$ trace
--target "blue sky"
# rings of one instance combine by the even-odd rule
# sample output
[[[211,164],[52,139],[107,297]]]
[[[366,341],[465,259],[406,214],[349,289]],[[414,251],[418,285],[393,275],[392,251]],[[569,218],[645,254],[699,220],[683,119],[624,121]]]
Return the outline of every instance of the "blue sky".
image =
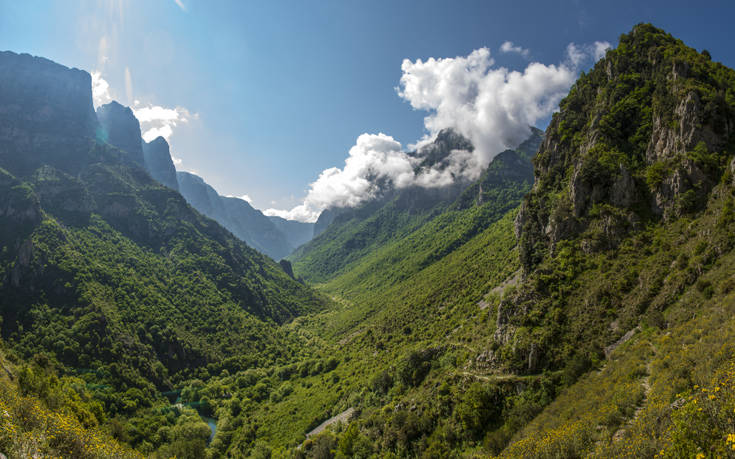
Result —
[[[735,16],[735,2],[617,1],[596,2],[574,1],[503,2],[479,1],[231,1],[174,0],[0,1],[0,49],[43,56],[66,65],[98,72],[108,82],[111,96],[128,106],[177,108],[178,118],[169,139],[180,169],[195,171],[224,195],[249,195],[256,207],[288,209],[303,201],[309,185],[327,168],[344,166],[345,159],[362,133],[391,135],[404,148],[428,133],[423,119],[429,112],[412,108],[412,102],[398,94],[403,59],[454,58],[487,47],[495,67],[523,70],[533,61],[556,66],[568,58],[568,43],[582,45],[605,41],[615,45],[618,37],[639,22],[653,22],[697,49],[708,48],[714,59],[735,67],[735,44],[730,29]],[[499,52],[506,40],[526,50],[527,54]],[[535,120],[543,128],[547,116]]]

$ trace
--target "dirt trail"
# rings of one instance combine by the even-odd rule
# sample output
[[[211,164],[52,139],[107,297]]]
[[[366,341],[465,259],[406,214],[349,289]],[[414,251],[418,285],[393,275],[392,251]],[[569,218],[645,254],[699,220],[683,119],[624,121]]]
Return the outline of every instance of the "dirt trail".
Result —
[[[351,416],[355,409],[351,407],[339,414],[330,418],[322,423],[306,435],[307,438],[317,435],[323,431],[329,426],[336,423],[341,422],[346,422]]]
[[[651,370],[651,362],[650,358],[646,365],[646,375],[641,380],[641,385],[644,390],[644,395],[642,401],[637,405],[633,414],[630,419],[619,428],[614,434],[612,438],[613,443],[622,440],[627,431],[639,417],[647,403],[651,390],[650,380]],[[656,353],[656,347],[651,343],[651,347],[653,350],[655,356]]]

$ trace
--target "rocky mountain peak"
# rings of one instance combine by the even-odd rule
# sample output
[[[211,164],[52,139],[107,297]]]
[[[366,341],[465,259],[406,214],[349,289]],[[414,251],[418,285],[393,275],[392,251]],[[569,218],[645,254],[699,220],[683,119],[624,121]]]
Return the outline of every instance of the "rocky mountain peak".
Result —
[[[700,209],[725,169],[724,159],[735,144],[735,104],[726,97],[727,88],[735,85],[735,73],[653,26],[642,24],[621,39],[617,48],[608,52],[587,75],[583,75],[560,105],[561,111],[553,116],[535,163],[535,186],[523,204],[516,223],[516,231],[521,239],[521,256],[527,269],[539,262],[548,250],[553,251],[559,241],[582,235],[587,250],[614,247],[626,233],[639,227],[643,221],[662,218],[666,220]]]
[[[143,142],[142,147],[145,165],[146,169],[155,180],[172,189],[179,190],[175,167],[172,160],[168,143],[163,137],[159,136],[150,142]]]
[[[423,159],[419,167],[422,168],[428,168],[440,164],[449,157],[452,151],[459,150],[473,151],[474,148],[470,140],[466,138],[451,128],[447,128],[440,131],[434,141],[422,147],[414,154]]]
[[[0,166],[18,175],[27,175],[41,164],[50,164],[73,171],[86,159],[79,152],[88,150],[84,146],[86,139],[94,138],[97,122],[92,101],[91,78],[87,72],[58,64],[43,58],[6,51],[0,53],[0,143],[3,147],[0,151]]]
[[[101,139],[127,153],[129,159],[134,162],[140,165],[144,165],[144,159],[140,126],[139,122],[130,108],[122,105],[115,101],[113,101],[97,108],[97,117],[102,129]]]

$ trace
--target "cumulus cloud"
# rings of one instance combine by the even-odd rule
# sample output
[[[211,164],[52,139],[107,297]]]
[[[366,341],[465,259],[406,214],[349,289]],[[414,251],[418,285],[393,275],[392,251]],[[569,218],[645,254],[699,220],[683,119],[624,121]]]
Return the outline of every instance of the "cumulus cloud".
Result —
[[[514,43],[510,41],[506,41],[500,46],[500,51],[504,53],[516,53],[521,55],[524,57],[528,57],[530,53],[529,50],[513,44]]]
[[[91,74],[93,102],[95,107],[109,103],[112,99],[108,82],[101,76],[101,72],[97,71],[92,71]]]
[[[361,134],[351,149],[342,169],[334,167],[323,171],[315,182],[311,183],[303,203],[289,210],[268,209],[263,213],[301,221],[315,221],[324,209],[334,207],[353,207],[375,197],[386,188],[403,188],[409,186],[437,187],[449,185],[460,179],[475,180],[497,154],[506,149],[515,147],[530,135],[530,127],[551,115],[576,79],[582,65],[602,57],[610,45],[604,41],[589,45],[568,45],[564,63],[547,65],[532,61],[521,71],[496,66],[488,48],[480,48],[465,56],[411,61],[405,58],[401,66],[402,74],[397,92],[413,109],[427,111],[424,124],[428,134],[408,148],[420,150],[418,155],[407,154],[399,142],[385,134]],[[438,165],[420,168],[421,151],[434,140],[440,131],[448,128],[453,129],[471,141],[474,151],[454,150]],[[515,52],[525,56],[529,51],[506,41],[501,47],[501,52]]]
[[[168,108],[156,105],[144,105],[136,100],[133,109],[134,114],[141,124],[142,137],[147,143],[161,135],[168,140],[173,133],[173,129],[178,125],[182,123],[188,123],[191,118],[196,119],[199,115],[190,113],[186,108],[182,107]]]
[[[340,169],[335,167],[324,170],[315,182],[311,183],[304,203],[289,210],[268,209],[263,212],[267,215],[274,215],[289,219],[304,221],[315,221],[323,209],[330,207],[354,207],[376,196],[382,186],[391,185],[401,188],[409,185],[414,179],[413,168],[416,160],[405,153],[400,143],[390,136],[381,133],[377,134],[361,134],[354,145],[349,151],[344,167]]]
[[[407,59],[403,61],[401,83],[398,93],[415,109],[429,111],[423,122],[429,133],[423,142],[431,140],[441,129],[452,128],[472,141],[475,148],[476,166],[482,170],[496,154],[505,149],[515,147],[529,135],[531,126],[552,113],[577,77],[576,66],[567,64],[547,65],[535,62],[531,63],[522,71],[510,70],[504,67],[493,68],[494,62],[487,48],[481,48],[464,57],[411,61]]]

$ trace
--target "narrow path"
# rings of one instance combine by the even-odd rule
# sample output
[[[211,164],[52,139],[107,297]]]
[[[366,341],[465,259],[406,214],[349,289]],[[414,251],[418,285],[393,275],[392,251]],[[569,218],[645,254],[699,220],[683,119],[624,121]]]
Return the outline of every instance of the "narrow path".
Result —
[[[330,418],[322,423],[306,435],[307,438],[317,435],[326,429],[330,425],[349,420],[355,409],[351,407],[339,414]]]
[[[613,434],[612,441],[615,442],[621,441],[628,430],[639,417],[646,405],[651,391],[650,379],[651,371],[651,360],[650,358],[646,365],[646,375],[641,378],[641,385],[644,390],[644,396],[641,402],[637,405],[633,414],[630,419],[629,419]],[[657,350],[656,349],[653,343],[649,343],[655,356]]]

